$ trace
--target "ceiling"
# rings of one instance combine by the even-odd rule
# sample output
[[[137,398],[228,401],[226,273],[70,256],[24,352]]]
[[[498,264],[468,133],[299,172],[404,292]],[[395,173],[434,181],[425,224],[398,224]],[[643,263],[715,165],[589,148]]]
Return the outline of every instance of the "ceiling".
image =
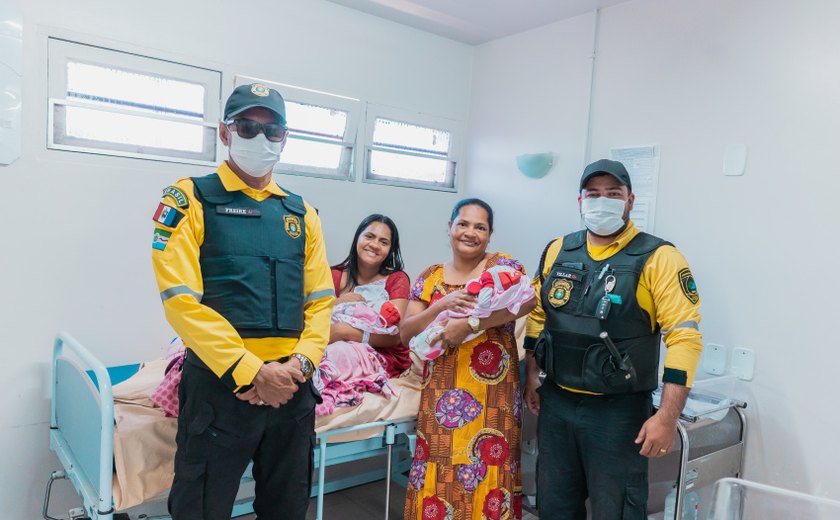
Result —
[[[628,0],[328,0],[334,3],[469,44],[479,44],[605,7],[621,3]]]

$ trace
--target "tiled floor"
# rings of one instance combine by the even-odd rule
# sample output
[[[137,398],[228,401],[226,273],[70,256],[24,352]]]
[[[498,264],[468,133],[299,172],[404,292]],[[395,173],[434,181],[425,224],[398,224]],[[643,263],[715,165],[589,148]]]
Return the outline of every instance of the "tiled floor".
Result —
[[[339,520],[350,519],[354,520],[385,519],[385,483],[382,481],[355,487],[350,489],[325,495],[323,520]],[[390,519],[399,520],[403,519],[403,510],[405,498],[405,489],[401,486],[391,485],[391,492]],[[310,504],[307,515],[307,520],[314,520],[316,516],[316,499],[312,498]],[[257,517],[253,515],[241,516],[236,520],[251,520]]]
[[[381,481],[368,484],[324,496],[324,520],[337,519],[347,519],[360,520],[385,518],[385,482]],[[405,502],[406,491],[404,487],[391,484],[391,490],[389,519],[397,520],[402,519]],[[316,512],[316,504],[313,498],[306,519],[314,519]]]
[[[385,518],[385,482],[375,482],[369,484],[326,495],[325,494],[323,520],[379,520]],[[405,498],[405,489],[401,486],[391,485],[391,503],[389,520],[403,520],[403,510]],[[316,509],[315,498],[310,503],[306,520],[312,520],[316,518]],[[536,520],[537,517],[527,512],[523,512],[523,520]],[[238,518],[242,520],[254,520],[254,514]]]

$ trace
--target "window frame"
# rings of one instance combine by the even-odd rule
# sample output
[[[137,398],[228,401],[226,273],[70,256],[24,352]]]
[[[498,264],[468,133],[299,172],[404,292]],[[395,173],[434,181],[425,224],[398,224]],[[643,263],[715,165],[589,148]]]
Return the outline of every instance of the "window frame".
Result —
[[[112,46],[102,46],[80,40],[47,35],[47,149],[93,154],[215,167],[219,163],[220,143],[216,132],[220,118],[221,91],[223,72],[216,70],[145,54],[141,54]],[[79,145],[56,142],[56,110],[58,106],[69,107],[79,107],[117,114],[188,124],[213,129],[213,138],[207,143],[211,147],[213,158],[206,160],[150,153],[117,150],[87,145]],[[108,67],[202,85],[205,90],[203,103],[204,117],[201,121],[181,115],[151,114],[128,108],[112,107],[67,97],[67,64],[71,61]]]
[[[364,135],[365,141],[363,163],[360,167],[362,172],[362,179],[363,183],[455,193],[459,191],[460,173],[460,149],[462,130],[460,122],[452,119],[383,105],[377,105],[369,103],[367,108]],[[452,164],[452,185],[414,180],[401,180],[377,176],[373,176],[370,171],[371,151],[382,151],[409,156],[416,156],[443,159],[432,154],[394,150],[386,146],[374,145],[373,134],[377,118],[390,120],[412,125],[448,132],[450,136],[449,152],[445,158],[447,162]]]
[[[322,139],[309,136],[298,135],[290,129],[287,140],[294,139],[340,145],[347,149],[343,157],[339,168],[326,168],[293,164],[284,162],[281,153],[281,160],[274,166],[273,173],[294,175],[344,181],[355,181],[355,169],[359,122],[361,119],[362,103],[359,99],[286,84],[244,75],[236,74],[234,78],[234,88],[244,84],[255,83],[262,83],[278,91],[287,102],[292,102],[339,110],[347,113],[344,138],[341,142],[326,138]]]

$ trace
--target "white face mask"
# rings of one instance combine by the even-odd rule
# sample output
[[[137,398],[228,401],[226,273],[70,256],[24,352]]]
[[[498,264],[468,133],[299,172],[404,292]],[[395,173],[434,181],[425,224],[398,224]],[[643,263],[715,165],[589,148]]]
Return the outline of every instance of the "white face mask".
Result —
[[[229,152],[230,159],[244,172],[249,176],[257,178],[262,177],[269,173],[280,158],[283,143],[270,141],[261,133],[250,139],[241,138],[236,132],[229,132],[230,139]]]
[[[600,236],[608,236],[614,234],[624,226],[625,222],[623,217],[627,200],[619,199],[613,199],[605,197],[599,197],[595,198],[584,198],[581,202],[581,216],[585,227],[594,234]]]

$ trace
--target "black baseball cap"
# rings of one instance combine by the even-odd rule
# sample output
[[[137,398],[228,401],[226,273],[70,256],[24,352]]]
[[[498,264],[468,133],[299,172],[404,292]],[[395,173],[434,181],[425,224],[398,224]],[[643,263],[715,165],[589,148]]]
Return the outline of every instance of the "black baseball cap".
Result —
[[[627,186],[629,191],[632,191],[630,176],[625,167],[621,162],[607,159],[601,159],[590,164],[586,167],[580,181],[580,190],[583,190],[589,179],[595,176],[608,174],[612,176],[616,179],[623,185]]]
[[[261,83],[255,83],[237,86],[227,100],[224,111],[224,120],[226,121],[235,116],[251,108],[258,107],[263,107],[277,114],[278,118],[278,123],[285,127],[287,126],[285,106],[285,102],[279,92]]]

